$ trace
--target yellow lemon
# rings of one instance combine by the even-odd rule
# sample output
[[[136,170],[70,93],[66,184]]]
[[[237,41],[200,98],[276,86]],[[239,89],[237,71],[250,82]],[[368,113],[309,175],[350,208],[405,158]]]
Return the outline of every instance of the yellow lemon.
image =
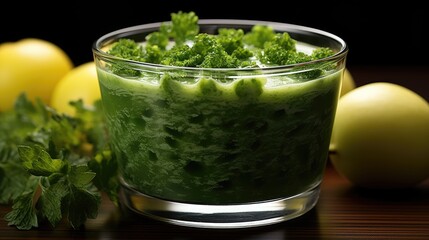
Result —
[[[51,102],[51,106],[59,112],[71,115],[75,115],[75,108],[70,105],[70,101],[75,101],[81,99],[86,106],[92,106],[96,100],[100,99],[101,97],[97,75],[96,71],[96,67],[94,62],[87,62],[76,67],[66,74],[58,83],[54,88]]]
[[[21,93],[25,92],[28,98],[32,100],[39,98],[47,104],[50,102],[52,91],[58,81],[68,72],[73,68],[73,64],[70,58],[63,50],[53,43],[41,39],[31,38],[27,38],[14,42],[8,42],[0,45],[0,111],[8,110],[12,108],[17,98]]]
[[[342,86],[340,92],[340,96],[342,96],[356,88],[356,84],[354,79],[351,73],[348,69],[345,69],[342,81]]]
[[[429,104],[425,99],[409,89],[396,84],[384,82],[375,82],[358,87],[339,99],[333,130],[330,149],[332,153],[330,157],[335,168],[353,183],[361,187],[374,188],[401,188],[414,186],[429,177]]]

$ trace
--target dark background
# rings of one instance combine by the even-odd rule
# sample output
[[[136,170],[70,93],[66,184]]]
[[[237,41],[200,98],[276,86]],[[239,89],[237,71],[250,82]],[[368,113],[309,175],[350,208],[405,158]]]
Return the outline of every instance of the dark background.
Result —
[[[9,7],[2,6],[0,17],[0,42],[13,41],[28,37],[42,38],[58,45],[68,54],[76,65],[92,60],[92,44],[98,37],[120,28],[146,23],[170,20],[170,13],[180,11],[193,11],[201,18],[221,18],[263,20],[289,23],[313,27],[333,33],[344,39],[349,45],[348,66],[429,66],[429,50],[426,46],[426,37],[429,26],[428,10],[423,5],[407,1],[394,4],[381,5],[375,1],[371,3],[363,3],[359,1],[319,1],[315,3],[304,1],[293,3],[286,1],[263,0],[249,1],[143,1],[134,2],[109,0],[111,3],[100,1],[96,3],[71,1],[56,1],[50,4],[44,4],[38,1],[31,3],[11,2]]]

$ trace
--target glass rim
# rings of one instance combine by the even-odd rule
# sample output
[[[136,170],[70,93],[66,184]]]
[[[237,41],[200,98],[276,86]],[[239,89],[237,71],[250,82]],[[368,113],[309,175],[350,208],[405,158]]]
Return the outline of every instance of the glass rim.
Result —
[[[103,35],[94,41],[92,45],[92,51],[94,55],[104,60],[119,61],[133,65],[172,70],[201,71],[238,71],[242,72],[259,70],[257,71],[273,71],[305,66],[325,62],[339,60],[345,58],[348,52],[348,46],[344,40],[338,36],[329,32],[315,28],[294,24],[278,22],[258,20],[232,19],[199,19],[197,24],[201,27],[203,25],[224,25],[237,26],[235,25],[251,26],[261,24],[273,27],[273,31],[278,31],[291,32],[291,30],[295,30],[296,32],[317,34],[330,39],[340,45],[342,47],[335,54],[324,58],[300,63],[281,65],[257,67],[239,68],[214,68],[192,67],[176,66],[159,64],[136,61],[114,56],[102,50],[102,47],[107,45],[113,41],[131,36],[148,31],[156,31],[162,24],[171,23],[171,21],[156,22],[131,26],[116,30]]]

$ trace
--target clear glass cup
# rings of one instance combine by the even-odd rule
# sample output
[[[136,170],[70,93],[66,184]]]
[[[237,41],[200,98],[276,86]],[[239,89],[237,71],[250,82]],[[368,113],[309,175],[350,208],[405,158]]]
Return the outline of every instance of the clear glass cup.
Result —
[[[161,23],[144,24],[123,29],[104,35],[94,43],[93,50],[112,147],[119,161],[122,203],[135,212],[159,220],[178,225],[202,228],[242,228],[269,225],[298,217],[312,209],[318,201],[320,187],[328,157],[328,148],[348,49],[346,43],[340,38],[327,32],[307,27],[275,22],[220,19],[199,19],[200,31],[215,34],[218,28],[240,28],[248,32],[255,24],[269,25],[277,32],[288,32],[293,39],[297,40],[297,48],[306,51],[315,47],[329,47],[336,52],[333,56],[319,60],[300,64],[260,68],[224,69],[177,67],[137,62],[114,57],[105,51],[111,44],[122,38],[130,38],[141,43],[149,33],[159,30]],[[112,66],[119,66],[141,73],[138,78],[111,72]]]

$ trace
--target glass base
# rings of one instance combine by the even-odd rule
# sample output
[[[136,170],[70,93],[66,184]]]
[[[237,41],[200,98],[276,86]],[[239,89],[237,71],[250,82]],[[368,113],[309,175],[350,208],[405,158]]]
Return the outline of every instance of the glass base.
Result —
[[[193,204],[169,201],[142,194],[122,183],[120,195],[123,204],[131,210],[139,214],[158,220],[172,224],[189,227],[219,229],[248,228],[274,224],[286,221],[300,216],[312,209],[317,203],[320,191],[320,183],[316,186],[308,191],[292,197],[268,201],[245,204],[215,205]]]

